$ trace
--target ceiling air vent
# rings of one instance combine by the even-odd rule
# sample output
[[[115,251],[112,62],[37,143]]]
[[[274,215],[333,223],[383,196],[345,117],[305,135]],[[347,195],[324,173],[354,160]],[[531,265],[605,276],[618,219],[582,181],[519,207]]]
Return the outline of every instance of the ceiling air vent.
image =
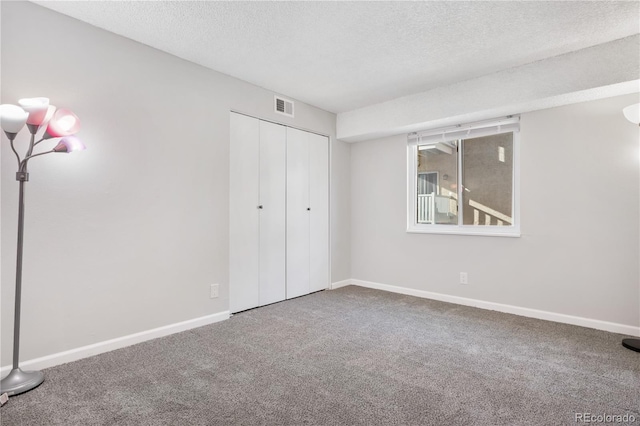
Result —
[[[294,102],[290,100],[281,97],[275,96],[275,112],[291,117],[294,117]]]

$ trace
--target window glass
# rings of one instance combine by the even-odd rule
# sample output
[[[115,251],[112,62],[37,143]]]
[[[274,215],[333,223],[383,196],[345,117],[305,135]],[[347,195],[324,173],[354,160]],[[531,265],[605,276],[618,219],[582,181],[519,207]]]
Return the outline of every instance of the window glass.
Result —
[[[509,226],[513,224],[512,204],[513,194],[513,132],[470,139],[466,139],[461,142],[462,156],[462,216],[464,225]]]
[[[421,145],[417,149],[417,198],[416,209],[417,223],[428,224],[457,224],[458,209],[457,194],[457,176],[458,172],[457,161],[457,141],[452,142]]]

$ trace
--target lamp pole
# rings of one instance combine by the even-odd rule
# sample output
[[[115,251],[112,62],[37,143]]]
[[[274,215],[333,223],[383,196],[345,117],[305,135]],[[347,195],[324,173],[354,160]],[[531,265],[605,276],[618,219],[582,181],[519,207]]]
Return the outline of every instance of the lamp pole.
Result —
[[[16,178],[19,182],[18,221],[17,246],[15,299],[14,318],[13,353],[13,360],[12,369],[8,376],[1,381],[0,386],[0,393],[6,393],[9,395],[16,395],[31,390],[44,382],[44,374],[39,371],[24,371],[19,368],[20,319],[22,280],[22,275],[24,224],[24,212],[25,208],[24,201],[25,184],[28,180],[29,175],[26,169],[26,161],[23,166],[16,174]],[[33,134],[32,139],[31,148],[33,145]]]

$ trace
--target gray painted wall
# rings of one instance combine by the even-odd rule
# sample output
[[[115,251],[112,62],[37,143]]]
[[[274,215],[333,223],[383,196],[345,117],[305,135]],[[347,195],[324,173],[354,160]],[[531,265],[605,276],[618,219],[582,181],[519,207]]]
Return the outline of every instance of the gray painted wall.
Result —
[[[406,233],[406,136],[402,135],[354,144],[351,151],[352,191],[352,278],[361,280],[536,309],[635,326],[640,324],[639,265],[639,165],[638,128],[624,119],[622,107],[639,102],[638,94],[634,94],[549,109],[523,114],[521,118],[521,211],[522,237],[517,238]],[[459,272],[468,272],[469,286],[459,285]]]
[[[228,309],[228,219],[229,109],[331,135],[332,139],[331,254],[333,282],[353,278],[638,326],[639,322],[639,209],[640,189],[638,129],[623,119],[620,108],[639,100],[637,94],[528,113],[522,116],[522,238],[406,234],[406,141],[404,135],[350,145],[335,140],[335,115],[297,102],[295,120],[272,113],[273,93],[193,64],[29,3],[2,2],[2,103],[14,103],[19,97],[49,96],[56,105],[73,108],[84,124],[79,136],[88,144],[88,151],[34,160],[28,185],[23,314],[22,360],[30,359]],[[13,304],[17,188],[14,159],[6,143],[2,144],[2,212],[1,365],[10,363]],[[221,283],[220,299],[209,299],[209,283]],[[469,272],[469,286],[457,285],[459,271]]]
[[[33,159],[27,193],[21,359],[25,360],[223,311],[228,309],[229,113],[230,109],[329,135],[332,139],[332,281],[350,278],[349,213],[349,145],[335,140],[335,115],[297,102],[295,120],[272,112],[274,93],[193,64],[30,3],[2,1],[2,103],[15,103],[21,97],[48,96],[54,105],[69,107],[79,115],[83,126],[79,134],[89,148],[84,152]],[[2,318],[2,365],[10,364],[12,343],[17,188],[14,158],[3,135],[2,154]],[[209,284],[220,283],[220,298],[209,299]],[[25,130],[19,137],[23,143],[27,138]]]
[[[521,113],[638,92],[640,71],[640,33],[620,39],[464,81],[353,110],[339,113],[337,117],[337,132],[340,139],[352,142],[361,141],[436,127],[447,126]]]

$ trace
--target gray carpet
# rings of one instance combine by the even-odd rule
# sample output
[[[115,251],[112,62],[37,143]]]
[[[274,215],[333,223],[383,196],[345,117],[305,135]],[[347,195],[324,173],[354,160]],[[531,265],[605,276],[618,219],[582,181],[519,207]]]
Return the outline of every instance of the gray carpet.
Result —
[[[0,410],[3,426],[26,425],[484,425],[575,425],[575,413],[632,415],[640,425],[640,355],[620,346],[621,335],[356,287],[347,287],[323,292],[237,314],[229,320],[45,370],[46,382],[31,392],[11,398]]]

